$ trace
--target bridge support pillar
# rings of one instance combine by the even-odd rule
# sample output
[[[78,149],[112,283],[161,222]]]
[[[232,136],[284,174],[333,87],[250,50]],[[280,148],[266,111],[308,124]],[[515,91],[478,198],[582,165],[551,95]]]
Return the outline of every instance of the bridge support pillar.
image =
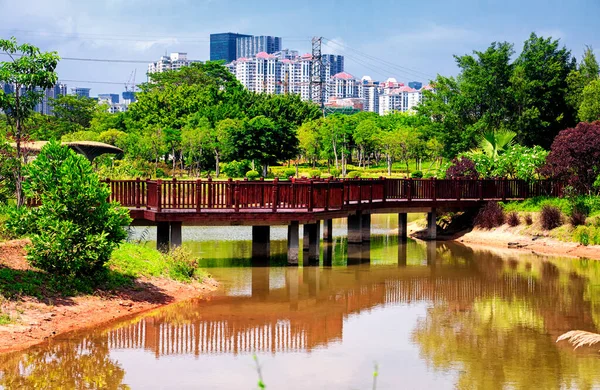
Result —
[[[327,267],[331,267],[332,266],[333,254],[333,243],[326,243],[324,244],[323,253],[323,266]]]
[[[398,216],[398,237],[399,243],[402,242],[406,242],[408,233],[407,228],[407,213],[399,213]]]
[[[332,219],[327,219],[323,220],[323,241],[326,242],[332,242]]]
[[[362,214],[359,210],[355,215],[348,216],[347,227],[348,231],[347,234],[347,238],[348,244],[354,243],[355,244],[362,243],[363,240],[362,235]]]
[[[170,225],[170,245],[171,249],[173,249],[182,245],[182,222],[171,222]]]
[[[361,227],[362,241],[364,242],[368,242],[370,241],[371,229],[371,215],[369,214],[362,214],[361,219]]]
[[[436,240],[437,236],[436,217],[437,217],[436,210],[434,207],[427,215],[427,239],[430,240]]]
[[[287,238],[288,264],[289,265],[298,265],[299,255],[299,221],[293,221],[288,225]]]
[[[164,252],[166,252],[169,250],[170,232],[170,227],[168,222],[157,222],[157,250]]]
[[[304,224],[304,238],[303,247],[304,251],[303,256],[303,266],[314,265],[318,265],[319,261],[320,253],[320,222],[310,224]]]
[[[270,226],[252,226],[252,259],[268,259],[270,255]]]

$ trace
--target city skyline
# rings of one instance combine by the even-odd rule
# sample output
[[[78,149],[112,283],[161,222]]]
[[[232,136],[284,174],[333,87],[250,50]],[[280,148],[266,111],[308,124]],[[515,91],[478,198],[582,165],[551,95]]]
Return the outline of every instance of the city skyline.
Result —
[[[572,22],[600,12],[600,4],[589,0],[574,1],[567,4],[560,1],[501,2],[491,1],[484,3],[466,0],[460,8],[442,1],[420,4],[385,1],[340,3],[336,1],[327,3],[310,1],[301,7],[267,1],[251,5],[237,1],[175,1],[170,3],[112,0],[93,2],[56,1],[51,4],[38,0],[15,2],[0,0],[0,6],[10,18],[5,18],[0,33],[2,37],[16,36],[19,42],[29,42],[46,51],[56,50],[63,57],[136,60],[140,63],[84,63],[66,60],[60,62],[58,69],[60,80],[72,86],[92,88],[92,95],[121,92],[132,71],[137,70],[137,82],[144,81],[148,63],[167,53],[180,51],[187,52],[191,60],[209,60],[209,34],[227,31],[256,35],[271,35],[283,38],[283,47],[305,53],[310,52],[310,37],[316,35],[326,37],[323,53],[345,55],[345,69],[358,77],[369,75],[375,80],[386,80],[389,76],[405,82],[419,81],[425,84],[437,74],[456,75],[457,69],[452,54],[460,55],[487,48],[494,41],[513,42],[518,53],[532,30],[541,35],[560,39],[579,61],[585,44],[592,45],[598,54],[600,46],[600,36],[593,24]],[[68,80],[110,82],[118,84],[100,84]],[[308,19],[311,23],[292,23]],[[388,23],[396,18],[400,23]]]

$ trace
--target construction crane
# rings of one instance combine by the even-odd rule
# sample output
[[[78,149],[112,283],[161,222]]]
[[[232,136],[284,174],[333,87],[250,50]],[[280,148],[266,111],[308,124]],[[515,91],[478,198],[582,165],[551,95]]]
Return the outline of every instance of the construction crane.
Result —
[[[125,84],[125,91],[128,92],[136,92],[136,86],[135,82],[136,74],[136,69],[134,69],[130,75],[129,78]]]

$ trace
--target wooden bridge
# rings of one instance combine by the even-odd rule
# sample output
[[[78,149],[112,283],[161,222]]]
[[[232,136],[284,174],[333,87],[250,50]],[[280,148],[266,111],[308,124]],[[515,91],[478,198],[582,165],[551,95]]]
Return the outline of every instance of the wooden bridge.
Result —
[[[560,195],[562,190],[561,183],[550,181],[528,181],[500,179],[482,180],[460,179],[449,180],[423,179],[389,179],[381,178],[345,180],[293,179],[289,181],[261,181],[165,180],[105,180],[111,190],[111,199],[130,209],[135,225],[157,225],[157,244],[158,248],[181,245],[181,224],[196,225],[248,225],[253,227],[253,257],[269,257],[269,227],[275,225],[288,225],[288,257],[291,264],[298,264],[299,224],[304,224],[304,246],[308,253],[308,259],[318,259],[321,221],[323,221],[323,240],[331,241],[332,218],[348,218],[348,243],[359,243],[370,240],[370,215],[376,213],[399,213],[399,235],[406,238],[407,212],[428,212],[428,239],[436,239],[436,210],[462,210],[479,206],[486,201],[518,200],[541,195]]]

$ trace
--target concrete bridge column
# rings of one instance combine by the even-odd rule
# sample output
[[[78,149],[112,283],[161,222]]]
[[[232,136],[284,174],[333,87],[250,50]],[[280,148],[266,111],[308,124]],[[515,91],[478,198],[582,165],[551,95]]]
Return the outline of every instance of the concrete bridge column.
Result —
[[[252,226],[252,259],[268,259],[270,256],[270,226]]]
[[[435,208],[432,208],[430,212],[427,215],[427,239],[430,240],[436,240],[437,235],[436,218],[437,217],[436,210]]]
[[[333,243],[326,243],[324,244],[323,257],[323,266],[330,267],[332,266],[333,254]]]
[[[170,243],[171,249],[173,249],[182,245],[182,222],[171,222],[170,225]]]
[[[170,229],[169,222],[157,222],[157,250],[164,252],[168,252],[169,248],[170,234]]]
[[[303,247],[304,251],[303,258],[303,266],[314,265],[318,265],[319,261],[320,253],[320,222],[310,224],[304,224],[304,238]]]
[[[355,215],[348,216],[347,227],[348,230],[347,234],[347,238],[348,244],[355,243],[362,243],[363,240],[362,235],[362,214],[359,210]]]
[[[398,236],[399,242],[408,240],[407,239],[407,233],[408,235],[407,226],[407,213],[399,213],[398,216]]]
[[[288,265],[298,265],[299,255],[299,221],[293,221],[288,225],[287,240],[288,261]]]
[[[323,241],[326,242],[332,242],[332,219],[327,219],[323,220]]]
[[[371,228],[371,215],[369,214],[362,214],[361,220],[362,240],[364,242],[369,242],[370,240]]]

